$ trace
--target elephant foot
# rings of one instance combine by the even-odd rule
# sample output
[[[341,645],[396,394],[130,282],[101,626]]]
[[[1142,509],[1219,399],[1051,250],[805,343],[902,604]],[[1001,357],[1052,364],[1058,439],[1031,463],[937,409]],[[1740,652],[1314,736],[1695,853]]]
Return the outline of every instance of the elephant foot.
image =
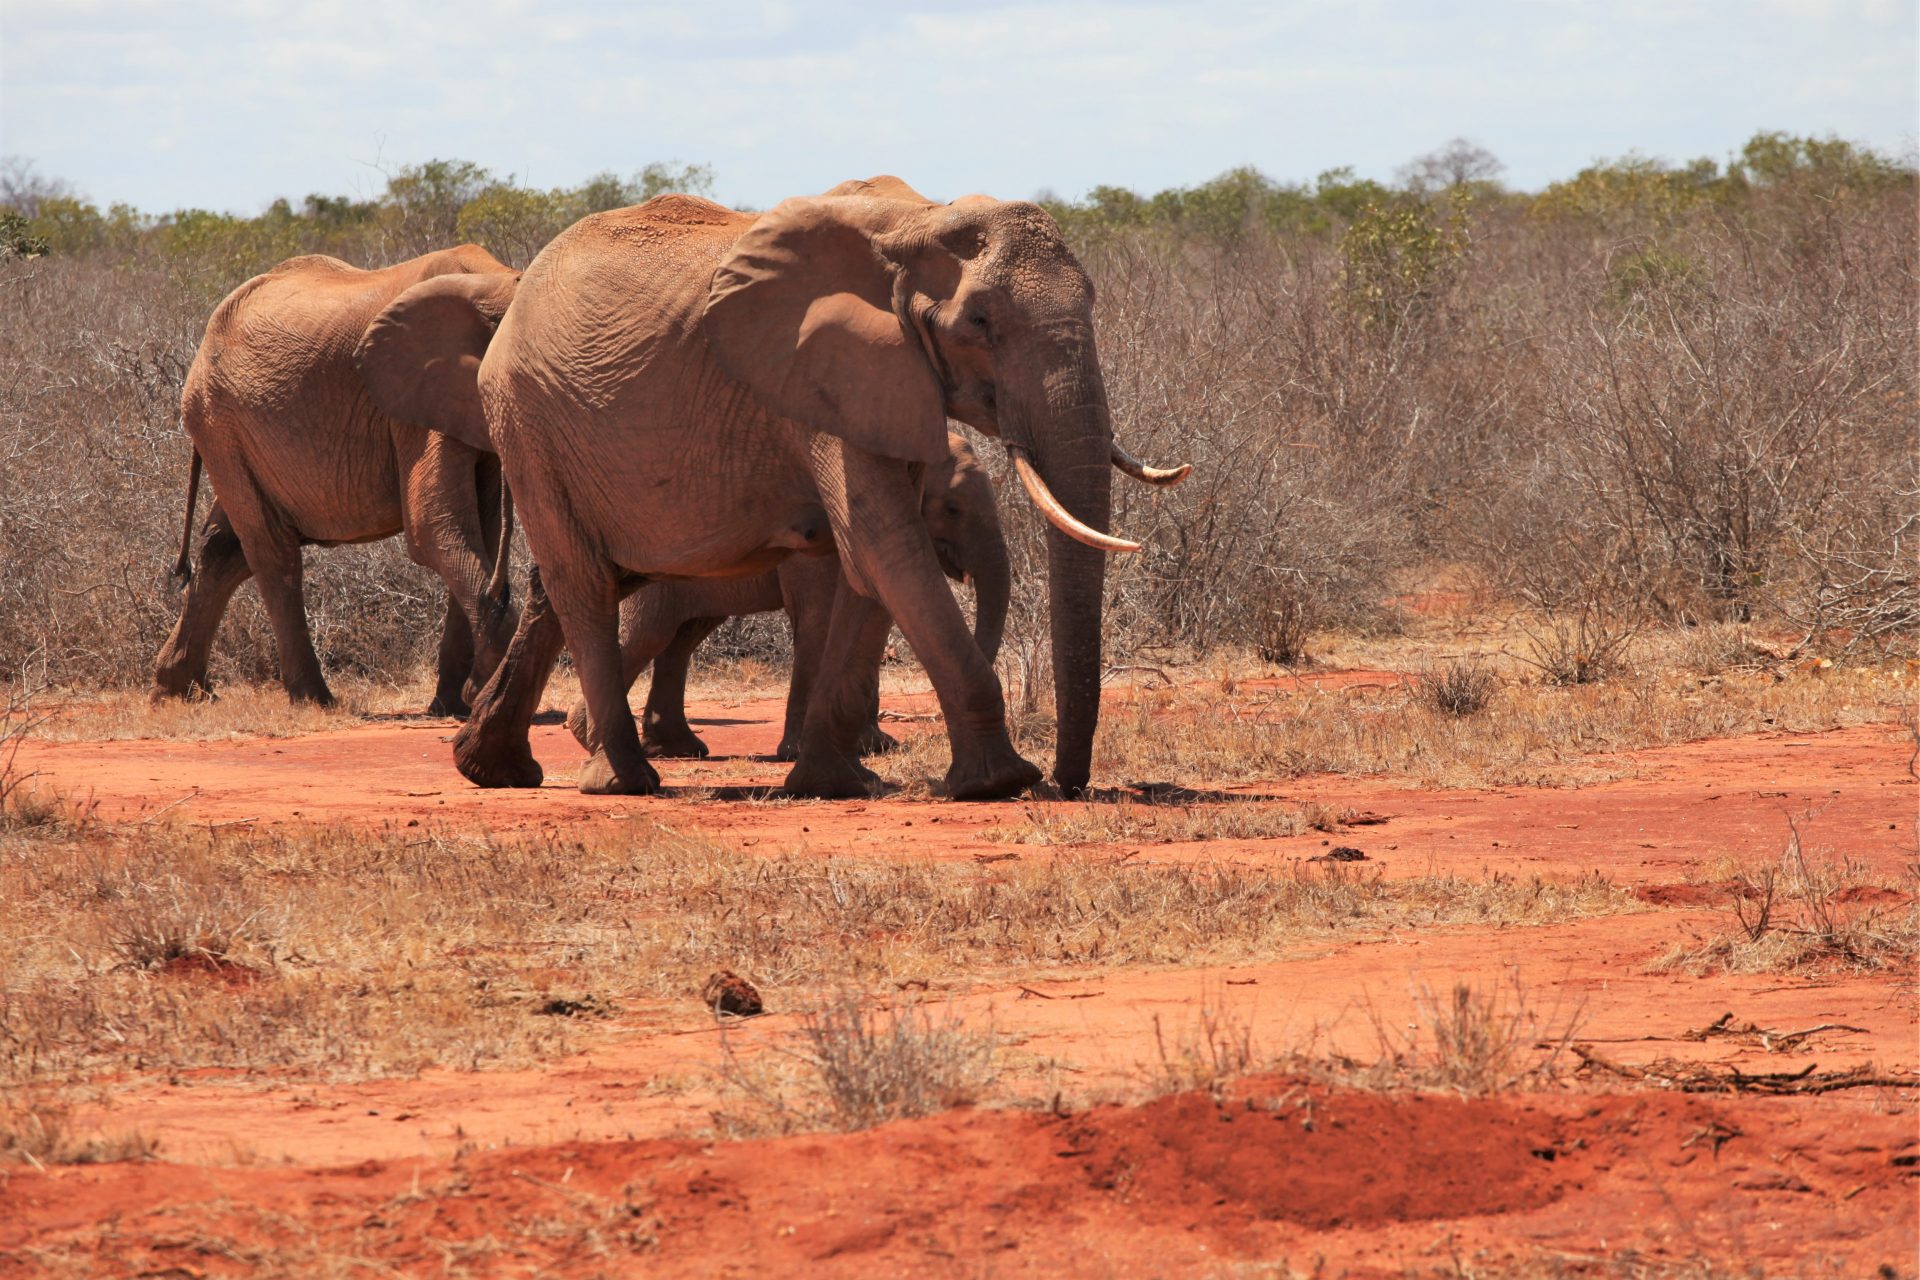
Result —
[[[637,767],[623,774],[616,769],[603,748],[592,756],[579,772],[578,788],[583,794],[598,795],[647,795],[657,793],[661,786],[659,775],[643,757],[635,760]]]
[[[566,727],[577,743],[585,750],[592,750],[589,738],[588,715],[585,702],[575,703],[569,712],[566,721]]]
[[[469,702],[459,694],[439,691],[428,705],[427,715],[449,717],[464,720],[470,715],[471,709]]]
[[[900,749],[900,741],[880,728],[877,722],[868,724],[862,732],[858,741],[858,750],[861,755],[880,755],[892,753]]]
[[[289,687],[287,691],[290,704],[295,707],[314,706],[324,710],[334,708],[337,704],[336,698],[323,683],[317,687]]]
[[[881,794],[886,785],[879,776],[852,758],[833,752],[816,752],[798,761],[783,783],[783,790],[792,795],[828,799],[864,798]]]
[[[476,719],[470,718],[454,738],[454,757],[457,770],[474,785],[484,788],[538,788],[545,774],[523,737],[518,743],[498,743],[488,747]]]
[[[798,761],[800,754],[798,737],[783,737],[773,755],[773,759],[780,762],[792,763]]]
[[[210,682],[161,680],[157,682],[150,694],[150,704],[157,707],[173,701],[211,702],[217,699]]]
[[[1028,790],[1042,779],[1042,771],[1013,751],[1010,745],[1003,740],[992,749],[967,752],[956,749],[953,763],[944,779],[949,797],[956,800],[989,800],[1009,798]]]
[[[707,759],[710,753],[706,744],[683,723],[677,726],[659,725],[648,725],[643,732],[642,747],[645,754],[652,758]]]

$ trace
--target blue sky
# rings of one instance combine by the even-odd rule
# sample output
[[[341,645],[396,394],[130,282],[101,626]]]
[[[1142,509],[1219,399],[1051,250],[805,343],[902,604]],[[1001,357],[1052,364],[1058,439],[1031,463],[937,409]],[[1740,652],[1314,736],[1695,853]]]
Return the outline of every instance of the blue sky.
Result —
[[[894,171],[933,195],[1080,195],[1102,182],[1148,190],[1199,182],[1239,163],[1294,181],[1342,164],[1376,178],[1460,135],[1499,155],[1511,184],[1533,189],[1605,155],[1725,156],[1759,128],[1839,135],[1907,154],[1920,130],[1920,8],[1910,0],[1548,0],[1465,3],[1442,0],[1036,0],[869,4],[832,0],[738,0],[734,3],[480,0],[0,0],[0,153],[28,158],[97,201],[255,212],[277,196],[380,191],[385,170],[435,157],[460,157],[542,187],[672,159],[713,165],[721,199],[760,206],[851,177]]]

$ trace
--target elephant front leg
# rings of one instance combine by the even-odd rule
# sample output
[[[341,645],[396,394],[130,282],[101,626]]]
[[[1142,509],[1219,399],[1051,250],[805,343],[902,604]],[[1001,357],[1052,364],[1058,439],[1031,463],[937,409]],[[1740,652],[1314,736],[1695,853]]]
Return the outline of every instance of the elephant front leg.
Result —
[[[1042,773],[1013,749],[1007,732],[1004,703],[998,678],[976,644],[938,562],[920,510],[919,493],[904,464],[816,437],[816,477],[829,504],[846,572],[865,581],[899,625],[935,686],[948,732],[953,758],[946,780],[949,795],[956,799],[992,799],[1016,795],[1039,781]],[[838,469],[831,464],[836,452],[843,463]]]
[[[474,703],[468,719],[454,737],[454,759],[459,772],[478,787],[538,787],[544,774],[531,752],[529,740],[531,721],[566,639],[558,617],[545,593],[537,566],[530,573],[529,599],[505,656]]]

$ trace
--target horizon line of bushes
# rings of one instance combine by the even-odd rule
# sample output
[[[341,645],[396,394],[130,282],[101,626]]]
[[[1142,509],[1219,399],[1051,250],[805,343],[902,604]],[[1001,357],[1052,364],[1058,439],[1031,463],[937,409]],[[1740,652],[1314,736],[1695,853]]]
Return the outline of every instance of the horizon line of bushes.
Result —
[[[1309,183],[1277,181],[1251,165],[1233,168],[1204,183],[1143,195],[1127,187],[1101,184],[1076,201],[1043,192],[1037,197],[1074,243],[1096,242],[1117,232],[1161,231],[1178,237],[1231,242],[1255,231],[1329,238],[1389,212],[1405,217],[1437,206],[1496,205],[1538,217],[1671,222],[1702,206],[1732,206],[1755,192],[1787,186],[1814,187],[1835,198],[1917,184],[1914,165],[1845,139],[1758,132],[1723,165],[1705,156],[1679,165],[1637,154],[1601,160],[1533,194],[1504,187],[1497,157],[1462,138],[1404,165],[1391,184],[1357,176],[1350,166],[1325,171]],[[393,171],[381,193],[368,199],[310,192],[297,204],[280,197],[254,218],[194,208],[152,214],[122,202],[99,208],[63,180],[39,175],[31,162],[12,157],[0,164],[0,259],[148,249],[202,267],[263,265],[307,251],[389,260],[453,243],[477,241],[507,261],[523,266],[549,238],[582,217],[676,191],[712,196],[715,171],[704,164],[652,163],[626,178],[604,171],[573,187],[531,188],[468,160],[436,158]],[[1431,215],[1401,233],[1439,225]]]

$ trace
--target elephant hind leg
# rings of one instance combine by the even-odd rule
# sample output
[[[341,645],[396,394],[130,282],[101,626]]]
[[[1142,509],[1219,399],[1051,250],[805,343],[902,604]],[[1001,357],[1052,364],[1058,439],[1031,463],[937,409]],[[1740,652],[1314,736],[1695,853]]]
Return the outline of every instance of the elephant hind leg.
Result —
[[[216,504],[207,515],[196,554],[195,571],[187,585],[182,611],[174,629],[156,657],[154,700],[212,694],[209,669],[211,647],[231,596],[252,572],[223,507]]]
[[[475,651],[473,630],[457,598],[449,593],[444,627],[438,653],[436,690],[427,714],[465,718],[470,709],[467,693]]]
[[[565,642],[562,626],[544,589],[537,565],[530,571],[528,599],[502,660],[472,706],[468,719],[454,737],[454,758],[458,771],[473,784],[484,788],[540,786],[544,772],[531,753],[529,735],[533,716]]]
[[[313,644],[304,602],[302,550],[296,538],[279,533],[242,540],[242,545],[275,634],[282,682],[292,703],[332,706],[336,700],[327,684]]]

